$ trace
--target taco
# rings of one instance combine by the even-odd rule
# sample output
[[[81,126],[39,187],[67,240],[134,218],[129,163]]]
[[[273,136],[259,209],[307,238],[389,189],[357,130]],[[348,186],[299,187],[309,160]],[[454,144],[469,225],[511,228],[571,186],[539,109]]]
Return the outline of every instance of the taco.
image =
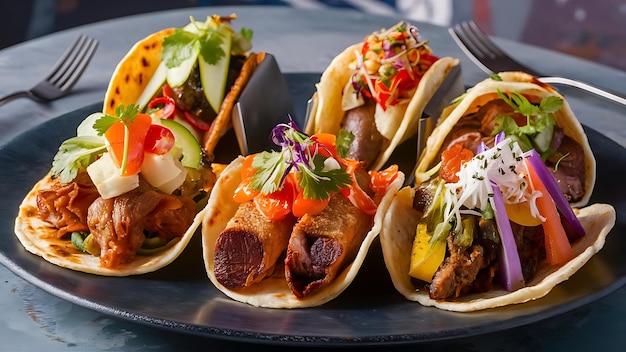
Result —
[[[318,306],[335,298],[350,285],[362,265],[369,248],[381,229],[382,218],[394,193],[398,190],[404,179],[404,174],[393,166],[383,171],[367,173],[360,162],[344,158],[338,154],[334,136],[327,134],[308,136],[300,132],[293,123],[278,125],[274,130],[274,140],[282,147],[281,151],[260,153],[236,159],[224,169],[217,181],[206,207],[202,212],[202,238],[205,266],[211,282],[229,298],[256,306],[275,308],[298,308]]]
[[[367,169],[378,170],[383,167],[399,144],[416,134],[418,122],[426,106],[451,69],[459,63],[458,59],[447,57],[439,58],[433,55],[427,41],[420,41],[418,28],[408,23],[401,22],[391,28],[368,35],[363,42],[353,44],[333,59],[320,78],[314,98],[315,103],[307,123],[306,132],[310,134],[317,133],[346,134],[355,140],[350,146],[349,156],[354,159],[365,161]]]
[[[560,95],[541,84],[519,73],[502,73],[499,78],[486,80],[472,88],[442,116],[442,120],[429,139],[421,165],[434,165],[428,169],[418,168],[416,186],[402,188],[394,198],[385,217],[380,237],[384,260],[394,286],[405,298],[425,305],[453,311],[472,311],[521,303],[540,298],[549,293],[555,286],[569,278],[603,247],[606,237],[615,223],[615,209],[609,204],[594,204],[584,207],[573,207],[570,188],[561,186],[567,179],[558,179],[554,171],[559,165],[550,164],[550,155],[564,153],[560,158],[564,160],[574,153],[581,153],[575,159],[581,160],[585,174],[582,183],[592,189],[595,178],[595,163],[580,125]],[[495,134],[478,135],[471,119],[483,115],[482,122],[491,120],[501,128],[494,128]],[[519,133],[520,126],[535,126],[534,133]],[[564,152],[554,140],[569,145],[568,152]],[[574,201],[586,203],[589,195],[585,194]],[[509,124],[522,120],[517,129]],[[547,130],[554,135],[538,137]],[[459,131],[451,138],[446,134],[451,131]],[[539,151],[543,142],[550,147]]]
[[[209,16],[205,22],[197,22],[192,18],[191,22],[183,28],[167,28],[146,37],[136,43],[119,63],[115,69],[105,95],[103,113],[112,114],[119,105],[138,104],[142,112],[155,114],[158,110],[161,118],[173,119],[183,124],[196,135],[210,160],[218,141],[231,126],[231,113],[237,100],[256,68],[264,60],[265,54],[249,52],[251,46],[252,30],[245,28],[236,33],[229,24],[238,17],[233,14],[225,17],[215,15]]]
[[[49,173],[36,183],[21,203],[15,225],[15,234],[27,250],[58,266],[89,273],[110,276],[123,276],[147,273],[168,265],[183,252],[200,223],[196,215],[203,205],[217,177],[211,166],[203,161],[201,147],[186,128],[173,120],[160,120],[139,112],[136,105],[117,107],[117,116],[100,113],[92,113],[78,126],[76,136],[64,141],[55,156]]]
[[[565,98],[552,87],[523,72],[502,72],[478,83],[444,110],[438,121],[438,125],[426,141],[425,152],[416,169],[416,177],[419,181],[425,173],[438,163],[441,153],[455,144],[460,144],[474,152],[483,141],[489,146],[493,145],[495,135],[502,131],[508,136],[516,140],[524,151],[533,148],[540,153],[570,203],[574,206],[582,206],[588,202],[593,190],[596,174],[596,163],[586,135],[582,127]]]

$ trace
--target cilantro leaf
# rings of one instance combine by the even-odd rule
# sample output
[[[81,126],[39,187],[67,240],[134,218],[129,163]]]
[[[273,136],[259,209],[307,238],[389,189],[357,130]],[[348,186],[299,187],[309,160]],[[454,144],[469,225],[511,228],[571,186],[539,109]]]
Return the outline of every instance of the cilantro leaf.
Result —
[[[60,177],[61,183],[67,183],[72,181],[76,176],[81,168],[85,168],[95,160],[97,156],[103,153],[106,149],[104,139],[96,136],[76,136],[65,141],[61,144],[57,153],[54,157],[51,170],[51,175],[53,178]]]
[[[252,167],[258,170],[253,177],[250,186],[253,190],[259,190],[264,194],[270,194],[281,189],[283,185],[284,176],[287,170],[288,164],[285,160],[283,152],[267,152],[265,151],[255,156],[252,163]]]
[[[103,115],[103,116],[99,118],[94,122],[93,127],[98,133],[98,135],[102,136],[113,124],[119,121],[119,118],[109,115]]]
[[[554,113],[560,109],[563,105],[563,99],[559,97],[555,96],[549,96],[545,98],[540,102],[540,110],[545,113]]]
[[[336,140],[336,148],[338,153],[340,157],[346,157],[350,149],[350,146],[354,140],[355,136],[352,132],[347,130],[341,129],[338,134]]]
[[[332,192],[336,192],[352,183],[352,178],[335,158],[318,154],[321,149],[320,144],[313,138],[299,131],[292,120],[289,124],[280,124],[274,127],[272,134],[273,141],[282,148],[280,152],[262,152],[256,155],[252,162],[252,166],[256,171],[249,185],[251,189],[258,190],[264,194],[270,194],[282,189],[289,173],[293,170],[299,174],[299,185],[303,190],[305,198],[320,200],[328,198]]]
[[[165,37],[163,41],[161,59],[165,64],[167,68],[174,68],[179,66],[184,61],[192,56],[197,49],[194,43],[198,41],[198,35],[179,28],[178,27],[172,35]]]
[[[115,111],[118,118],[124,122],[124,124],[129,125],[136,118],[140,111],[139,105],[135,104],[130,104],[127,106],[121,105],[117,106]]]
[[[531,103],[525,96],[518,92],[514,92],[509,95],[504,94],[499,89],[497,92],[498,96],[510,106],[512,107],[514,112],[524,115],[527,120],[526,126],[517,126],[512,117],[504,115],[496,117],[496,127],[493,132],[493,136],[503,130],[507,136],[515,136],[523,150],[528,150],[533,147],[541,153],[549,152],[549,148],[553,135],[555,122],[551,114],[559,110],[563,104],[563,99],[555,96],[550,96],[542,99],[538,105]]]
[[[317,155],[313,158],[313,168],[300,168],[302,172],[301,173],[300,185],[304,191],[304,197],[306,198],[318,200],[323,199],[327,199],[331,193],[336,192],[352,183],[352,180],[349,174],[342,168],[325,170],[324,157]]]
[[[211,31],[206,31],[205,35],[201,36],[199,40],[200,46],[200,54],[207,63],[211,65],[214,65],[228,54],[224,52],[221,46],[226,38],[219,32],[214,30],[209,30]]]
[[[492,73],[490,76],[491,79],[497,81],[503,81],[503,80],[500,75],[496,73]]]

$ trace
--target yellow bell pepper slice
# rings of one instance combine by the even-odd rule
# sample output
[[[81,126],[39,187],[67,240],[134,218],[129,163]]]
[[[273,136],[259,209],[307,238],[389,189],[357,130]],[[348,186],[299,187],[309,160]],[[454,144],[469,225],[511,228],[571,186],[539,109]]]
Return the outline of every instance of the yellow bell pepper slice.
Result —
[[[445,254],[446,246],[445,235],[443,240],[440,240],[433,243],[429,243],[432,236],[427,229],[427,225],[424,223],[419,223],[416,230],[416,235],[413,244],[410,264],[409,275],[420,280],[425,281],[430,283],[435,273],[443,261]]]

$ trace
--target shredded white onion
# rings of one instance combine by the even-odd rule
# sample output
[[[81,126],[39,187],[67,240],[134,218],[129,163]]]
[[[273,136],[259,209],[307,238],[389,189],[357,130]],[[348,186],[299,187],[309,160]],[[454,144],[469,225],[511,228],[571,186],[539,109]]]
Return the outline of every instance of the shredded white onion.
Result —
[[[498,143],[493,147],[476,155],[469,161],[463,164],[457,174],[459,182],[445,184],[447,190],[445,194],[447,203],[453,205],[446,207],[445,217],[448,221],[455,217],[460,220],[460,208],[464,206],[468,209],[475,209],[484,210],[493,194],[494,190],[491,182],[495,183],[499,188],[505,203],[512,204],[523,202],[529,202],[531,213],[534,217],[539,214],[535,200],[540,196],[540,192],[532,190],[526,176],[527,172],[522,157],[523,152],[517,143],[507,138]],[[457,221],[457,227],[462,222]]]

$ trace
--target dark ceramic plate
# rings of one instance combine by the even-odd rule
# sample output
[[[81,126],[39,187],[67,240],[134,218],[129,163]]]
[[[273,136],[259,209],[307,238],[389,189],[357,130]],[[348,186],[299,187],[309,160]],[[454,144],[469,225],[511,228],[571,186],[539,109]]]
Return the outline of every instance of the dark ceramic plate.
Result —
[[[463,337],[507,329],[531,323],[575,309],[604,296],[622,286],[626,280],[626,261],[622,260],[626,249],[626,212],[626,184],[622,179],[626,172],[626,150],[596,131],[586,128],[598,165],[597,184],[591,201],[613,204],[617,211],[617,222],[603,249],[569,280],[559,285],[544,298],[520,305],[471,313],[454,313],[426,307],[407,301],[395,291],[384,268],[379,244],[375,243],[359,275],[350,287],[334,301],[316,308],[289,310],[277,310],[258,308],[230,300],[213,287],[204,270],[199,233],[174,264],[154,273],[126,278],[103,277],[76,272],[55,266],[24,250],[13,232],[14,221],[20,202],[36,181],[48,171],[52,158],[61,142],[75,134],[75,127],[86,115],[99,109],[100,102],[59,117],[36,127],[19,136],[0,149],[0,192],[2,196],[0,222],[0,262],[20,277],[54,295],[79,305],[120,318],[177,331],[213,337],[261,343],[326,346],[333,345],[382,345],[400,343],[414,343]],[[314,84],[319,78],[319,74],[286,74],[287,82],[297,107],[302,109],[294,113],[300,117],[304,115],[306,101],[314,90]]]

